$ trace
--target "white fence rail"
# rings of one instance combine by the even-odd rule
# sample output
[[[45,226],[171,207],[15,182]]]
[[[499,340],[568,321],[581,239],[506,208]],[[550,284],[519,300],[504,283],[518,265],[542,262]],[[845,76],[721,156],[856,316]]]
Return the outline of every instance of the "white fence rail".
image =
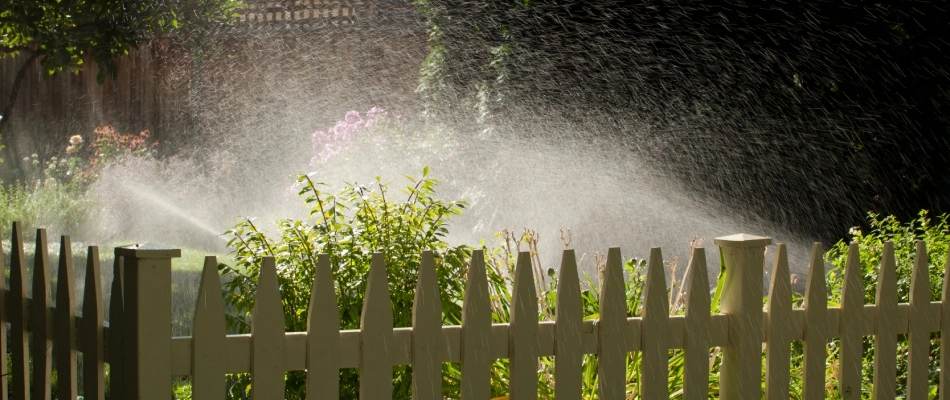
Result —
[[[785,245],[778,244],[767,306],[762,308],[764,251],[771,239],[738,234],[716,239],[727,269],[719,314],[711,314],[704,250],[695,249],[689,269],[685,315],[670,316],[661,250],[652,249],[648,263],[642,316],[627,318],[621,251],[611,247],[601,285],[599,319],[584,321],[575,253],[565,250],[560,271],[555,320],[538,322],[538,300],[528,253],[518,254],[509,324],[493,324],[483,255],[476,251],[471,260],[460,326],[442,326],[441,304],[432,253],[424,252],[417,282],[411,328],[394,328],[383,254],[374,254],[367,282],[360,329],[339,331],[339,315],[328,256],[320,256],[313,284],[307,332],[286,332],[273,258],[263,259],[250,335],[226,335],[225,310],[215,260],[209,257],[204,266],[191,337],[171,337],[171,259],[180,256],[180,250],[139,247],[116,248],[109,328],[104,326],[98,248],[89,247],[81,317],[75,308],[69,237],[62,237],[55,308],[50,300],[51,277],[44,230],[37,231],[32,298],[28,298],[22,231],[15,223],[10,254],[9,290],[0,273],[0,310],[3,322],[10,324],[10,348],[0,339],[0,351],[12,357],[12,371],[2,362],[0,400],[7,400],[8,389],[16,399],[50,399],[52,356],[56,357],[58,399],[76,399],[79,376],[87,399],[105,399],[104,363],[111,364],[110,389],[112,399],[168,399],[174,376],[190,376],[196,400],[224,399],[225,374],[251,372],[254,399],[282,399],[285,371],[306,371],[307,398],[337,398],[340,368],[360,368],[360,398],[386,399],[391,397],[393,365],[413,365],[413,399],[441,399],[441,362],[461,362],[461,399],[489,399],[492,360],[510,359],[510,399],[537,399],[538,357],[555,356],[555,399],[581,398],[581,356],[595,353],[599,359],[599,399],[625,399],[627,353],[642,352],[640,399],[668,399],[668,349],[684,349],[684,399],[708,398],[710,348],[721,346],[720,399],[789,399],[791,341],[804,341],[804,399],[826,397],[825,357],[828,338],[841,338],[837,391],[845,399],[860,399],[863,336],[874,335],[874,399],[895,398],[897,335],[907,334],[909,345],[907,393],[910,400],[927,398],[930,333],[950,330],[950,279],[944,276],[942,302],[930,299],[926,249],[918,242],[909,303],[898,304],[894,252],[890,243],[884,247],[875,305],[864,305],[857,246],[850,247],[841,307],[828,308],[821,245],[814,247],[803,308],[793,308]],[[940,398],[948,398],[950,378],[950,337],[941,335]],[[766,351],[765,394],[761,391],[763,342]],[[77,371],[77,354],[83,355],[83,371]],[[0,324],[0,337],[6,338],[6,324]]]

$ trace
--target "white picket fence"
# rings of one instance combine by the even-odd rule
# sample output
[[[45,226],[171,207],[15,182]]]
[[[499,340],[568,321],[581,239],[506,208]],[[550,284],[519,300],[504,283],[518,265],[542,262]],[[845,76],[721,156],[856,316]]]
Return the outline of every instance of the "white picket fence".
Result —
[[[313,285],[307,332],[285,332],[274,259],[264,258],[249,335],[226,335],[225,310],[215,260],[209,256],[204,267],[191,337],[171,337],[171,262],[181,251],[144,246],[116,248],[109,327],[104,326],[97,247],[89,247],[82,316],[76,316],[69,237],[62,237],[55,308],[50,303],[50,266],[46,251],[36,251],[32,300],[27,296],[22,233],[15,223],[10,260],[10,289],[0,276],[0,314],[10,325],[10,348],[0,339],[0,352],[12,355],[12,372],[2,363],[1,400],[6,400],[10,383],[14,399],[50,399],[51,359],[56,356],[58,399],[76,399],[78,376],[83,377],[84,399],[105,399],[104,364],[111,364],[110,389],[112,399],[168,399],[174,376],[190,376],[197,400],[225,399],[225,374],[250,372],[254,399],[283,399],[285,371],[306,371],[307,399],[337,398],[340,368],[360,368],[360,399],[387,399],[391,397],[393,365],[413,365],[413,399],[441,399],[441,362],[461,362],[461,399],[482,400],[490,398],[490,365],[494,359],[510,359],[510,400],[537,399],[538,357],[555,356],[555,399],[581,399],[581,356],[595,353],[599,359],[599,399],[625,399],[626,354],[642,352],[640,399],[668,399],[668,349],[684,349],[684,399],[707,399],[710,349],[721,346],[720,399],[762,399],[762,350],[765,343],[766,399],[789,399],[790,342],[804,341],[804,399],[826,398],[826,345],[829,338],[841,338],[837,389],[844,399],[860,399],[862,336],[874,335],[874,399],[894,399],[896,388],[896,341],[899,334],[909,335],[908,399],[927,399],[930,332],[950,331],[950,279],[944,276],[942,302],[931,302],[926,249],[918,242],[909,304],[898,304],[894,251],[890,243],[884,247],[876,305],[864,305],[857,246],[850,249],[841,308],[828,308],[821,245],[814,247],[803,308],[793,308],[785,245],[777,246],[768,305],[762,308],[764,251],[771,239],[738,234],[715,239],[727,269],[720,314],[711,315],[704,249],[693,250],[684,316],[670,316],[661,250],[652,249],[648,263],[642,316],[628,319],[620,251],[611,247],[601,283],[599,320],[583,320],[580,283],[573,251],[565,251],[560,271],[555,320],[538,322],[538,298],[528,253],[521,253],[516,264],[510,323],[492,325],[488,286],[482,252],[474,252],[468,276],[461,326],[442,326],[439,292],[432,253],[423,253],[415,296],[412,328],[394,328],[383,255],[374,254],[368,278],[360,330],[340,330],[329,257],[320,255]],[[942,335],[940,355],[940,398],[950,398],[950,342]],[[37,249],[46,249],[46,232],[37,232]],[[77,371],[76,358],[82,352],[83,371]],[[0,337],[6,338],[6,324],[0,324]]]

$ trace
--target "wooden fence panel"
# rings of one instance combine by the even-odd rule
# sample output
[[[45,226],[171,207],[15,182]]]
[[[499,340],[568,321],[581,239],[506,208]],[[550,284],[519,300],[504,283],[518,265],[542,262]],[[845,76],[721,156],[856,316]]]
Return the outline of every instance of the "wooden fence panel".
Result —
[[[360,380],[360,400],[366,400],[387,399],[392,397],[393,385],[392,381],[393,371],[390,351],[393,340],[393,316],[385,261],[383,253],[373,253],[369,275],[367,280],[360,327],[361,331]]]
[[[308,311],[307,370],[307,400],[328,400],[337,399],[339,395],[339,368],[340,324],[339,309],[333,281],[331,264],[329,254],[320,254],[318,258]]]
[[[460,337],[461,400],[482,400],[490,397],[490,368],[492,360],[488,355],[490,350],[492,321],[492,310],[489,297],[489,290],[483,252],[482,250],[475,250],[472,254],[472,258],[468,272],[465,292],[462,309],[462,316]]]
[[[940,379],[939,386],[940,400],[950,400],[950,254],[948,254],[943,279],[943,283],[941,301],[941,320],[940,329],[941,333],[940,344]]]
[[[8,400],[8,367],[5,361],[8,353],[7,344],[7,333],[6,322],[9,317],[7,312],[6,267],[5,263],[6,255],[3,249],[2,232],[0,228],[0,353],[4,358],[4,362],[0,362],[0,400]]]
[[[705,249],[701,248],[693,248],[688,270],[687,287],[685,305],[684,348],[684,400],[700,400],[708,398],[710,343],[711,300],[709,294],[709,285],[706,262]]]
[[[442,391],[441,350],[445,347],[442,332],[442,319],[441,298],[435,268],[434,254],[430,251],[423,251],[421,262],[418,274],[414,298],[412,318],[412,366],[413,370],[412,393],[413,400],[436,400],[442,398]]]
[[[722,315],[711,316],[704,250],[694,249],[688,269],[685,317],[670,317],[661,249],[651,249],[641,318],[628,320],[622,261],[619,248],[610,248],[601,282],[601,313],[594,332],[584,322],[576,260],[573,251],[564,251],[559,279],[555,322],[538,323],[538,297],[529,252],[519,252],[510,312],[511,323],[492,327],[488,284],[482,251],[474,251],[463,305],[462,327],[442,327],[441,296],[432,252],[423,252],[415,294],[412,328],[394,329],[388,279],[383,253],[373,253],[359,332],[339,332],[339,317],[329,255],[320,255],[313,284],[307,333],[286,334],[274,258],[264,258],[252,317],[252,335],[236,338],[226,335],[216,258],[206,257],[195,311],[194,334],[187,342],[177,339],[175,354],[189,354],[195,398],[222,399],[224,371],[230,371],[228,351],[243,348],[250,356],[240,371],[251,371],[254,398],[282,398],[284,389],[284,371],[307,369],[308,398],[337,398],[339,367],[360,365],[361,399],[391,398],[393,364],[412,364],[413,372],[413,399],[441,399],[441,362],[462,361],[462,398],[490,398],[489,364],[495,357],[511,360],[509,399],[537,399],[538,357],[555,355],[555,398],[578,398],[583,353],[600,354],[600,398],[626,397],[626,351],[641,351],[641,398],[668,398],[668,351],[671,348],[685,348],[684,399],[699,399],[708,394],[708,348],[728,343],[718,331],[726,329]],[[838,391],[844,399],[860,398],[863,334],[874,333],[875,357],[873,399],[893,398],[896,390],[896,342],[898,333],[907,333],[909,341],[907,398],[927,397],[930,330],[950,331],[950,256],[944,273],[942,303],[930,303],[929,261],[924,243],[918,241],[909,304],[899,304],[893,243],[884,243],[875,306],[864,306],[859,247],[850,244],[840,309],[827,310],[823,254],[819,243],[812,250],[803,310],[792,310],[786,246],[779,244],[775,257],[766,316],[766,390],[768,399],[788,399],[790,340],[804,340],[804,399],[825,398],[827,341],[830,337],[841,337]],[[103,321],[98,248],[89,247],[82,319],[76,320],[71,243],[68,236],[61,237],[55,308],[50,306],[50,267],[45,230],[37,230],[32,302],[25,296],[27,282],[21,225],[14,224],[11,256],[10,289],[3,288],[5,276],[0,274],[0,311],[11,324],[13,399],[50,399],[52,350],[56,350],[57,398],[76,398],[77,384],[77,350],[82,350],[84,398],[104,400]],[[123,307],[123,257],[116,257],[110,341],[122,336],[123,316],[136,315]],[[113,364],[113,393],[120,393],[125,371],[119,364]],[[950,365],[950,339],[941,337],[941,368]],[[940,389],[950,384],[950,368],[941,369]],[[181,343],[188,343],[189,353],[181,353]],[[27,350],[29,334],[34,335],[31,350]],[[941,390],[941,398],[950,398],[948,391]]]
[[[99,252],[97,246],[89,246],[87,253],[87,264],[86,268],[81,333],[82,337],[81,348],[83,360],[83,386],[84,400],[105,400],[105,372],[104,319],[102,297],[102,286],[101,282]]]
[[[57,275],[57,289],[54,330],[56,350],[57,378],[57,398],[62,399],[75,399],[78,394],[77,369],[76,326],[74,322],[76,314],[75,308],[74,287],[71,242],[69,236],[62,236],[60,245],[59,264]]]
[[[790,344],[793,333],[792,308],[792,294],[786,244],[777,244],[767,303],[766,340],[766,399],[771,400],[789,400],[790,381]]]
[[[868,331],[867,322],[864,318],[864,287],[862,281],[862,268],[858,244],[852,242],[849,247],[848,258],[846,264],[841,299],[841,319],[839,332],[841,348],[838,375],[839,379],[838,388],[839,394],[843,400],[857,400],[861,398],[861,387],[863,351],[863,332]]]
[[[626,360],[627,356],[626,345],[627,306],[623,274],[623,262],[619,248],[613,247],[608,250],[607,262],[601,283],[600,298],[600,313],[597,326],[599,336],[598,349],[598,388],[599,398],[603,400],[620,400],[625,398],[626,380]]]
[[[908,364],[907,390],[906,399],[923,399],[928,398],[929,380],[929,365],[930,339],[929,322],[931,318],[929,314],[931,291],[929,276],[929,262],[925,245],[923,241],[917,240],[916,245],[916,254],[912,274],[909,300],[908,325]]]
[[[558,273],[558,282],[556,302],[555,329],[555,400],[578,399],[582,397],[582,369],[583,351],[581,339],[581,334],[583,327],[583,309],[580,284],[575,254],[573,250],[564,250],[560,269]]]
[[[804,400],[825,399],[825,365],[828,336],[827,297],[824,272],[823,249],[821,243],[815,243],[813,247],[806,286],[804,305],[804,318],[803,391],[802,396]]]
[[[896,282],[896,262],[894,252],[893,243],[885,242],[882,255],[882,260],[877,284],[874,340],[873,392],[872,399],[879,400],[895,398],[896,386],[896,365],[897,323],[891,323],[898,315],[898,302]]]
[[[11,245],[11,263],[9,300],[10,322],[11,326],[10,339],[12,367],[11,374],[12,397],[18,399],[29,400],[29,367],[30,363],[28,349],[28,336],[26,322],[26,270],[23,246],[22,225],[16,221],[13,226],[13,231]]]
[[[539,397],[537,391],[539,354],[538,341],[538,300],[531,261],[530,252],[519,252],[515,272],[515,277],[512,292],[510,315],[509,340],[510,380],[510,392],[509,396],[511,400],[535,400]]]
[[[220,281],[217,270],[217,262],[216,257],[210,256],[205,258],[195,309],[192,328],[192,394],[195,399],[224,400],[225,396],[224,386],[227,357],[227,352],[225,310]]]
[[[255,399],[276,399],[283,398],[285,393],[284,387],[285,327],[284,314],[279,289],[274,257],[264,257],[261,264],[260,274],[251,321],[251,333],[252,349],[251,374],[253,381],[251,388],[251,396]]]
[[[669,303],[662,252],[659,248],[652,248],[648,263],[646,281],[644,289],[644,301],[641,330],[641,343],[642,359],[640,367],[641,387],[641,398],[647,400],[669,399],[668,387],[669,375]]]

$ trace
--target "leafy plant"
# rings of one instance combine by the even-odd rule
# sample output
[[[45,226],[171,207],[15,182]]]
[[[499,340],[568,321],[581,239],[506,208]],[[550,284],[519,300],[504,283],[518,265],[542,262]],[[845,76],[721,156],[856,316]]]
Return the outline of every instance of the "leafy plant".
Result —
[[[339,308],[341,329],[358,329],[365,292],[365,282],[373,252],[382,251],[386,259],[395,327],[411,327],[411,311],[421,253],[426,249],[435,252],[437,273],[442,295],[443,323],[459,325],[461,318],[461,300],[464,287],[464,276],[472,250],[465,246],[453,247],[446,242],[447,226],[452,217],[461,214],[466,203],[459,201],[445,201],[435,198],[436,180],[429,178],[427,167],[419,180],[409,178],[411,183],[402,192],[404,199],[396,200],[387,185],[378,178],[372,186],[348,184],[336,194],[324,192],[325,184],[314,182],[309,175],[298,178],[299,194],[310,211],[310,220],[279,220],[276,234],[265,233],[250,219],[241,222],[226,233],[230,235],[229,246],[235,250],[236,265],[220,267],[225,280],[226,301],[232,310],[228,317],[229,329],[238,332],[248,332],[261,258],[269,255],[276,259],[287,331],[305,331],[307,313],[317,254],[326,253],[330,255]],[[411,367],[396,367],[393,398],[406,399],[410,397]],[[358,371],[350,369],[341,370],[340,398],[357,398]],[[288,373],[286,398],[303,398],[304,382],[302,374]],[[232,393],[246,391],[247,379],[233,385]]]
[[[933,219],[925,209],[919,213],[917,218],[902,224],[895,216],[883,216],[869,212],[868,219],[870,231],[865,232],[856,227],[850,230],[851,241],[859,246],[865,304],[875,304],[875,293],[884,243],[893,242],[896,261],[898,302],[909,302],[911,277],[916,254],[916,243],[919,239],[927,245],[931,300],[940,299],[944,272],[950,244],[950,215],[944,214]],[[849,243],[842,240],[831,247],[825,255],[825,260],[832,265],[827,278],[829,306],[840,304],[845,266]],[[897,359],[898,397],[905,394],[907,378],[907,335],[900,335],[898,339]],[[870,396],[874,350],[871,337],[864,337],[862,397]],[[937,387],[939,367],[939,336],[935,333],[931,336],[930,361],[930,381],[932,386]],[[838,348],[833,346],[828,358],[836,360]]]

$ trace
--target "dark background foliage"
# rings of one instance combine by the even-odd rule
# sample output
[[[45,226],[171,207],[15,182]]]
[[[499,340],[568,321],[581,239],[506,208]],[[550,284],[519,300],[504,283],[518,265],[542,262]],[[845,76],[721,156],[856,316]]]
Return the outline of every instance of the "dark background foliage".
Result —
[[[426,0],[421,5],[429,17],[432,50],[424,67],[422,89],[434,111],[476,109],[485,125],[515,116],[522,121],[558,119],[579,125],[579,135],[609,135],[627,139],[629,149],[688,186],[793,230],[832,239],[840,237],[840,226],[859,222],[868,209],[910,218],[923,208],[940,211],[950,209],[950,176],[947,172],[950,46],[945,28],[950,14],[944,2],[906,1],[702,1],[660,0],[638,1],[527,1],[519,2]],[[597,128],[600,134],[582,133]]]

